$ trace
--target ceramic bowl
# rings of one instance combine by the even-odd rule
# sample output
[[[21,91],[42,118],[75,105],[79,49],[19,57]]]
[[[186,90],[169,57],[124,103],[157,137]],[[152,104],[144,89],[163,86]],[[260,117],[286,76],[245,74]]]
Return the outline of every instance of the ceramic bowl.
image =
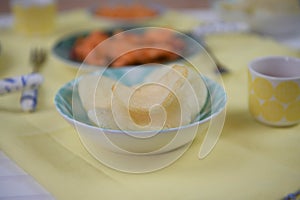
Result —
[[[222,1],[217,1],[214,6],[216,10],[220,17],[226,21],[232,21],[239,22],[243,21],[249,25],[250,29],[258,33],[271,36],[278,37],[285,35],[295,35],[299,34],[300,22],[299,24],[300,13],[299,2],[295,1],[289,1],[287,2],[275,0],[270,4],[271,1],[266,0],[262,1],[251,1],[227,0]]]
[[[211,120],[219,115],[225,108],[227,98],[223,87],[215,81],[212,80],[206,77],[203,77],[209,92],[209,95],[205,104],[195,121],[190,124],[175,128],[164,129],[155,133],[155,131],[140,131],[139,134],[143,137],[133,137],[130,133],[119,130],[115,130],[100,128],[98,127],[90,121],[82,105],[79,97],[77,88],[79,77],[67,83],[60,88],[55,96],[54,102],[57,110],[61,116],[75,128],[82,142],[87,149],[91,153],[96,157],[100,153],[95,150],[97,146],[110,151],[127,154],[157,154],[167,152],[176,149],[192,142],[196,134],[201,134],[206,132]],[[126,79],[122,79],[123,84],[133,85],[142,81],[153,69],[152,67],[146,67],[139,70],[134,70],[136,74],[130,76]],[[117,80],[129,70],[128,68],[120,68],[118,69],[109,69],[104,71],[103,75]]]

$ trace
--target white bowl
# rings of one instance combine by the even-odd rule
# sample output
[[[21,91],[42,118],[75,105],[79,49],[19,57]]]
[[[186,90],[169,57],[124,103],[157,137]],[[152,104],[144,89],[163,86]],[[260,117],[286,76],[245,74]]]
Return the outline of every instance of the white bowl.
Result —
[[[283,1],[276,1],[272,4],[268,6],[268,1],[254,2],[256,1],[241,1],[237,0],[231,1],[226,0],[216,3],[215,7],[220,16],[223,20],[230,21],[241,21],[246,23],[249,25],[250,29],[258,33],[273,36],[280,36],[295,33],[299,33],[300,27],[300,8],[299,3],[297,4],[296,0],[287,2]]]
[[[225,109],[226,101],[227,101],[224,89],[216,82],[208,78],[204,77],[209,93],[206,104],[195,121],[190,124],[176,128],[164,129],[156,133],[153,131],[141,131],[138,133],[142,137],[135,137],[121,130],[115,130],[99,128],[90,121],[81,103],[77,88],[78,78],[66,84],[59,89],[55,97],[54,101],[59,114],[75,128],[82,142],[89,152],[97,158],[101,157],[101,149],[124,154],[139,155],[153,155],[170,151],[191,143],[197,133],[201,134],[206,132],[210,122],[213,118],[217,116]],[[129,85],[132,85],[141,82],[146,75],[150,73],[153,68],[151,67],[146,67],[141,69],[141,71],[135,70],[138,75],[136,76],[130,76],[130,79],[123,79],[122,81]],[[117,69],[107,69],[102,75],[115,79],[118,79],[130,69],[126,68],[121,68]]]

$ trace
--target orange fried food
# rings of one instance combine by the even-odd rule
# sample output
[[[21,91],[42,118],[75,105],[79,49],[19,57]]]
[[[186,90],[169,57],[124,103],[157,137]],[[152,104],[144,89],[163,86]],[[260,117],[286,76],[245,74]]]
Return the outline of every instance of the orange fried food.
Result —
[[[110,65],[113,67],[120,67],[128,65],[137,65],[149,63],[157,63],[169,61],[177,59],[179,56],[175,53],[169,51],[165,49],[151,48],[142,48],[132,51],[131,51],[120,56]]]
[[[157,12],[153,9],[141,4],[133,4],[131,5],[123,5],[109,6],[105,6],[98,8],[95,12],[96,15],[101,16],[112,18],[127,19],[136,19],[140,18],[149,17],[157,15]]]
[[[73,48],[72,55],[71,55],[74,59],[79,61],[83,61],[94,48],[100,43],[109,37],[109,36],[99,31],[93,31],[95,32],[91,32],[87,37],[77,39]]]
[[[118,67],[151,63],[162,63],[172,61],[178,59],[185,46],[184,41],[174,33],[169,30],[155,30],[149,29],[145,31],[137,33],[128,32],[115,35],[107,39],[109,34],[94,32],[89,35],[85,38],[80,38],[75,44],[73,52],[76,60],[85,62],[91,65]],[[99,46],[98,44],[105,39],[107,40]]]

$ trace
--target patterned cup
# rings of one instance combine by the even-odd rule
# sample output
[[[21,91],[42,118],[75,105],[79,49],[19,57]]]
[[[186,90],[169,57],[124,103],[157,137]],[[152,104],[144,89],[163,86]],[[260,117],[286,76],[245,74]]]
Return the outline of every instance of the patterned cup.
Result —
[[[273,56],[269,57],[264,57],[256,59],[250,62],[248,70],[249,102],[249,108],[250,112],[255,119],[265,124],[275,126],[288,126],[296,124],[300,122],[300,59],[280,56]]]

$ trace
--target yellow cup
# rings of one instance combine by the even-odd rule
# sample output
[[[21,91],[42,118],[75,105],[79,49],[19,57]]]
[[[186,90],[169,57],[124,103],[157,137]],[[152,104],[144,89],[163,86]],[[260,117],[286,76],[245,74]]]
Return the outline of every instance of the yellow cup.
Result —
[[[253,60],[249,65],[248,70],[249,110],[253,117],[257,120],[265,124],[275,126],[288,126],[296,124],[300,122],[300,59],[280,56],[271,56],[269,57],[264,57]]]
[[[33,36],[41,35],[45,35],[50,33],[54,30],[55,26],[56,8],[56,4],[55,0],[12,0],[11,3],[12,10],[14,17],[14,25],[16,30],[27,35],[35,35]]]

